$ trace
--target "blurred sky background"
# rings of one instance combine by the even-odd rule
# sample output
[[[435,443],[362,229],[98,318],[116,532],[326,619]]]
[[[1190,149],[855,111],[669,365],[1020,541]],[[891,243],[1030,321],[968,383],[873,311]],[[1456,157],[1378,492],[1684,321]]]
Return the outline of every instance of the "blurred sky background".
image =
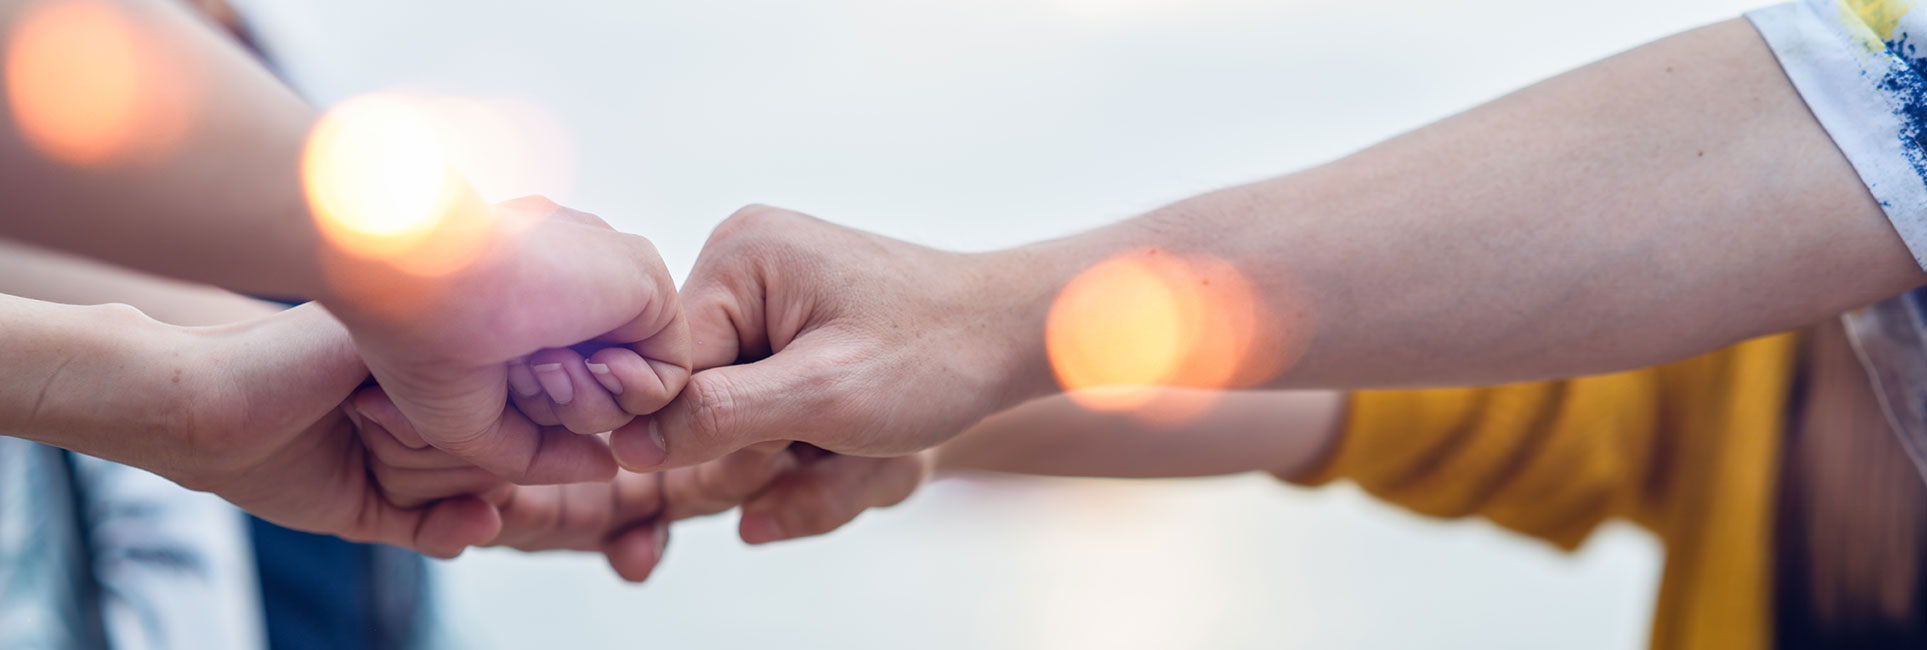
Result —
[[[472,100],[471,111],[448,126],[459,131],[457,161],[492,200],[539,192],[652,238],[680,279],[711,228],[740,204],[766,202],[932,246],[979,251],[1069,234],[1200,192],[1315,165],[1554,74],[1676,31],[1735,16],[1759,2],[1708,0],[1365,2],[1338,0],[544,0],[242,0],[240,4],[299,89],[324,106],[365,92],[396,91]],[[646,586],[621,584],[597,556],[475,551],[440,568],[443,614],[459,648],[1064,648],[1643,648],[1660,564],[1656,542],[1631,526],[1609,526],[1572,556],[1479,522],[1439,522],[1406,515],[1345,486],[1308,492],[1259,477],[1139,483],[1055,480],[943,482],[828,537],[749,550],[736,540],[733,515],[678,526],[665,563]]]

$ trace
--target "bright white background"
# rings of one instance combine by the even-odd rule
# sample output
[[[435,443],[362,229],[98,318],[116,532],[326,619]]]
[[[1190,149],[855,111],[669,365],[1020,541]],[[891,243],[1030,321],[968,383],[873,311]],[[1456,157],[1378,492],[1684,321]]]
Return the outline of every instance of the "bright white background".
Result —
[[[768,202],[938,247],[982,250],[1071,233],[1202,191],[1311,166],[1562,71],[1681,29],[1731,17],[1763,0],[1456,0],[1451,2],[1323,0],[528,0],[255,0],[243,3],[288,73],[322,105],[372,90],[435,93],[512,104],[524,120],[473,130],[458,158],[492,199],[541,192],[654,239],[678,277],[687,271],[709,228],[743,203]],[[1564,555],[1479,522],[1440,523],[1405,515],[1346,487],[1306,491],[1251,478],[1155,483],[1052,481],[935,484],[900,508],[876,512],[826,538],[750,550],[735,540],[732,518],[678,527],[666,564],[645,587],[620,584],[596,557],[477,552],[444,566],[440,592],[455,647],[732,648],[1636,648],[1643,646],[1660,563],[1656,542],[1629,526],[1605,528],[1578,554]]]

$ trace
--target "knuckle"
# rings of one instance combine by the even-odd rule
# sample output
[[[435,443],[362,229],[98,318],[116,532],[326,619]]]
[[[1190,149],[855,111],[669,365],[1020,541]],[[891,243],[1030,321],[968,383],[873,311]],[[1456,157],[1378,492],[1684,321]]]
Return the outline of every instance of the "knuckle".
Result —
[[[694,375],[684,391],[691,394],[690,423],[693,431],[699,436],[709,438],[717,437],[726,432],[735,419],[736,399],[735,394],[736,390],[726,375],[715,373]]]
[[[544,195],[528,195],[501,202],[502,206],[510,208],[535,212],[551,212],[561,209],[560,205]]]
[[[713,234],[718,239],[736,237],[777,227],[801,216],[791,211],[760,204],[751,204],[738,209],[717,226]]]

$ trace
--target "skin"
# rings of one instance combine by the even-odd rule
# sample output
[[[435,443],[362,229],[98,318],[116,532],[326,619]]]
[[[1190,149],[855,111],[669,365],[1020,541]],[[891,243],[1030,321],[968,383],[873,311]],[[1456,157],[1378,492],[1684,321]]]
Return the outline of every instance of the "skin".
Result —
[[[437,449],[406,445],[362,413],[369,410],[391,420],[400,416],[379,388],[369,387],[298,436],[305,447],[347,442],[361,450],[361,459],[347,451],[327,457],[340,460],[336,483],[290,491],[278,473],[262,471],[260,485],[233,485],[221,493],[351,495],[378,492],[378,510],[413,516],[446,500],[477,496],[500,514],[454,505],[469,520],[443,515],[436,524],[457,529],[407,537],[359,535],[332,519],[309,517],[317,504],[284,509],[277,521],[300,528],[407,546],[442,557],[457,551],[459,543],[541,550],[602,551],[620,577],[642,582],[663,557],[670,522],[744,508],[743,538],[753,544],[830,531],[870,508],[892,505],[907,496],[930,471],[926,459],[845,458],[780,445],[743,451],[704,465],[657,474],[620,473],[611,483],[519,487]],[[254,404],[279,402],[293,395],[320,397],[316,405],[334,400],[366,378],[366,371],[339,351],[353,349],[346,331],[309,306],[284,315],[282,307],[213,288],[129,271],[79,257],[0,240],[0,292],[62,305],[23,301],[7,303],[44,311],[34,331],[62,337],[56,348],[70,349],[73,341],[124,352],[114,357],[119,370],[108,377],[68,377],[56,384],[77,394],[40,414],[47,424],[51,413],[81,411],[90,421],[71,416],[36,437],[49,442],[84,442],[87,431],[149,431],[158,443],[149,455],[122,458],[170,476],[220,474],[200,462],[268,443],[254,431],[212,431],[177,424],[215,420]],[[273,357],[225,348],[244,330],[256,353],[290,355],[293,360],[333,359],[332,370],[288,376],[304,385],[242,381],[216,374],[221,364],[239,362],[248,376],[267,369],[255,367]],[[135,353],[155,349],[158,338],[195,341],[185,370],[196,379],[168,385],[171,391],[129,390],[131,386],[153,384],[163,359]],[[111,410],[90,408],[78,394],[90,385],[152,400],[153,406]],[[209,414],[145,423],[129,417],[177,411],[190,404]],[[157,463],[155,459],[204,436],[218,453],[200,450]],[[438,546],[416,542],[465,532],[467,536]],[[249,393],[256,386],[277,386],[280,394]],[[339,432],[345,426],[355,428],[357,441]],[[370,477],[373,484],[353,484],[352,477]],[[854,462],[870,466],[859,471],[843,469]],[[548,400],[525,400],[539,411]],[[48,349],[22,342],[21,349]],[[154,320],[129,312],[130,305]],[[343,498],[341,504],[369,503]]]
[[[500,509],[503,531],[488,544],[530,551],[567,550],[602,552],[620,577],[635,582],[644,581],[662,559],[672,522],[741,509],[739,535],[746,543],[761,544],[827,533],[851,521],[868,509],[895,505],[911,495],[933,471],[934,455],[875,458],[831,454],[810,446],[779,443],[754,446],[696,466],[651,473],[619,472],[612,482],[527,486],[509,484],[437,448],[408,446],[386,423],[408,426],[397,408],[380,387],[367,387],[354,396],[351,407],[362,416],[360,431],[368,452],[369,471],[389,501],[411,507],[474,494]]]
[[[0,295],[0,318],[10,334],[0,348],[0,363],[11,369],[0,382],[0,431],[149,470],[192,489],[212,492],[266,519],[290,527],[413,548],[437,557],[451,557],[467,546],[492,539],[499,524],[495,510],[476,498],[455,498],[403,509],[382,498],[370,479],[352,421],[339,406],[342,398],[368,377],[351,344],[321,306],[311,305],[232,325],[188,328],[158,323],[126,305],[75,307]]]
[[[937,446],[995,412],[1059,393],[1042,336],[1052,301],[1078,273],[1118,254],[1213,255],[1229,263],[1204,280],[1246,279],[1264,307],[1259,339],[1244,358],[1272,370],[1236,385],[1274,388],[1473,384],[1577,375],[1658,364],[1817,320],[1919,286],[1924,275],[1842,155],[1809,113],[1750,24],[1733,20],[1665,39],[1558,77],[1319,168],[1192,198],[1108,228],[1007,251],[965,255],[921,247],[774,208],[748,207],[716,228],[683,288],[696,348],[696,375],[669,408],[614,432],[616,452],[652,433],[667,441],[666,467],[686,466],[771,440],[798,440],[846,455],[891,456]]]
[[[450,222],[484,230],[515,224],[463,272],[429,281],[339,256],[317,237],[292,172],[313,112],[195,27],[151,5],[131,5],[224,99],[188,128],[192,143],[164,164],[81,169],[36,156],[15,132],[0,130],[0,189],[22,201],[5,234],[150,270],[244,290],[317,296],[353,331],[356,347],[411,426],[397,440],[430,444],[501,476],[529,483],[607,477],[614,471],[598,437],[570,435],[507,406],[514,362],[591,340],[678,368],[703,368],[662,414],[617,427],[608,444],[630,469],[686,467],[757,445],[799,441],[848,456],[895,456],[938,445],[994,413],[1058,392],[1040,335],[1052,300],[1078,272],[1121,253],[1212,253],[1253,284],[1272,316],[1251,356],[1274,371],[1247,384],[1274,387],[1472,383],[1569,375],[1654,364],[1809,321],[1920,285],[1922,274],[1749,27],[1739,20],[1680,35],[1587,67],[1321,168],[1190,199],[1117,226],[1010,251],[968,256],[922,248],[769,208],[749,208],[716,230],[687,286],[689,340],[653,248],[544,205],[485,206],[464,193]],[[553,406],[573,404],[584,377],[565,364],[570,394],[543,387]],[[323,276],[326,268],[385,296],[345,291]],[[12,27],[23,3],[0,4],[0,26]],[[668,396],[686,380],[672,374],[656,378]]]
[[[599,219],[537,199],[486,205],[457,177],[431,240],[479,242],[470,261],[443,275],[420,275],[395,266],[392,259],[354,255],[325,239],[304,195],[299,164],[317,113],[224,37],[174,3],[98,0],[91,4],[119,16],[151,52],[149,73],[190,108],[171,148],[115,160],[78,162],[38,149],[19,118],[20,97],[0,105],[0,192],[9,198],[8,218],[0,221],[0,236],[100,259],[154,273],[257,295],[300,296],[318,300],[352,332],[355,349],[413,423],[421,439],[506,479],[529,484],[607,479],[617,470],[606,444],[592,434],[659,407],[680,389],[688,374],[688,344],[673,282],[652,245],[644,238],[612,232]],[[507,403],[508,368],[534,353],[580,345],[614,360],[601,364],[626,373],[624,398],[560,408],[553,420],[533,421]],[[19,28],[44,2],[0,1],[0,32],[15,42]],[[94,449],[116,443],[90,440]]]

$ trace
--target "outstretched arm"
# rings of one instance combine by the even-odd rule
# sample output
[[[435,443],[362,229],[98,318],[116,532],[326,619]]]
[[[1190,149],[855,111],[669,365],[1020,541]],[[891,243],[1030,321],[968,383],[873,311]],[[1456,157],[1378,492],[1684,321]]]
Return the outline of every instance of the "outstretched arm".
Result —
[[[1244,391],[1214,392],[1185,390],[1198,411],[1165,421],[1130,412],[1094,412],[1065,396],[1040,399],[991,416],[936,449],[937,467],[946,470],[973,470],[1042,475],[1133,478],[1207,476],[1266,471],[1289,477],[1306,475],[1330,454],[1341,428],[1345,399],[1342,393],[1315,391]]]
[[[568,424],[594,434],[661,407],[686,381],[688,344],[673,281],[646,239],[613,231],[594,217],[535,200],[488,206],[435,155],[427,120],[404,104],[373,102],[322,118],[227,40],[174,3],[109,0],[54,2],[0,0],[0,28],[7,59],[5,101],[0,103],[0,189],[8,204],[0,235],[166,275],[252,294],[316,298],[348,327],[362,356],[425,440],[508,479],[531,483],[607,479],[616,467],[601,440],[542,425]],[[539,351],[587,344],[615,358],[603,366],[636,370],[620,399],[560,409],[570,418],[527,417],[507,404],[507,367]],[[587,365],[576,359],[554,368],[590,382]],[[570,407],[570,395],[558,389],[556,407]]]
[[[702,370],[656,423],[667,439],[671,466],[693,463],[765,440],[799,439],[845,453],[888,455],[934,446],[991,414],[1076,384],[1141,383],[1193,386],[1344,387],[1472,384],[1575,375],[1651,365],[1818,320],[1921,284],[1923,273],[1848,161],[1811,114],[1752,25],[1737,19],[1671,37],[1567,74],[1322,167],[1201,196],[1104,229],[1002,253],[956,254],[923,248],[770,208],[748,208],[716,229],[684,288]],[[1115,272],[1109,280],[1087,281],[1094,269]]]

